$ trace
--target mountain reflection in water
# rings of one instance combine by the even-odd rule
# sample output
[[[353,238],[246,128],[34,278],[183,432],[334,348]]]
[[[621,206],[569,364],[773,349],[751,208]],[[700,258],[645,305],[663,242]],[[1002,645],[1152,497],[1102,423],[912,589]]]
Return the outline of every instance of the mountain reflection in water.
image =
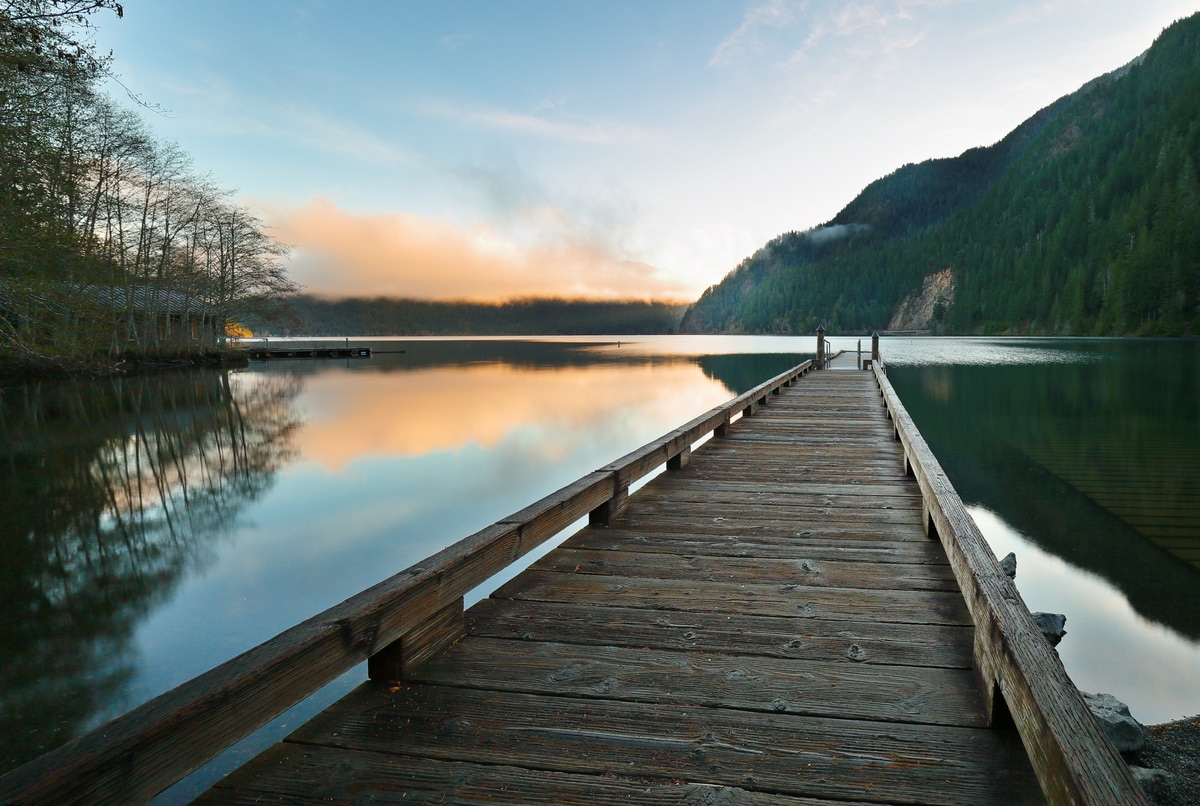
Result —
[[[1017,585],[1034,608],[1066,613],[1068,634],[1058,651],[1081,687],[1103,680],[1124,680],[1125,689],[1111,692],[1133,705],[1134,715],[1151,722],[1200,713],[1200,459],[1200,342],[1175,340],[1012,340],[1004,360],[995,364],[907,363],[889,367],[890,380],[963,499],[1002,521],[997,533],[1013,530],[1039,550],[1103,581],[1145,621],[1146,645],[1127,642],[1123,652],[1113,639],[1123,607],[1097,601],[1095,585],[1085,599],[1070,601],[1065,582],[1050,590],[1037,590],[1031,573],[1023,574],[1019,550]],[[1160,645],[1155,626],[1175,632],[1190,649],[1170,650],[1173,659],[1156,660],[1151,644]],[[1115,616],[1106,628],[1096,614],[1110,608]],[[1162,686],[1163,667],[1183,670]]]

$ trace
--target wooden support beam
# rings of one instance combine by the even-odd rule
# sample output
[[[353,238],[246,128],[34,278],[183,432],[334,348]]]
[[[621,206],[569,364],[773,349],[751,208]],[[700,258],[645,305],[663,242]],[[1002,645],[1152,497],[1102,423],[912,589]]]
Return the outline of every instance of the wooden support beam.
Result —
[[[368,677],[375,681],[395,681],[408,678],[424,663],[450,646],[465,634],[463,599],[459,597],[430,616],[427,620],[368,658]]]
[[[618,519],[628,502],[629,490],[628,484],[624,484],[618,479],[614,479],[614,486],[612,496],[589,512],[589,524],[599,526],[610,526]]]
[[[676,471],[680,470],[688,464],[692,452],[690,446],[683,449],[678,453],[670,458],[667,463],[667,469],[670,471]]]

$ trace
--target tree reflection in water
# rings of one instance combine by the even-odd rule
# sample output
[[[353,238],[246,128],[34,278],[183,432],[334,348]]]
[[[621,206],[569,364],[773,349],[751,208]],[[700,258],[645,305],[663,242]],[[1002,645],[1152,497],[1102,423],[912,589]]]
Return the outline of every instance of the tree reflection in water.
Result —
[[[291,436],[298,424],[290,404],[301,385],[293,375],[255,376],[205,370],[140,377],[30,384],[3,389],[0,400],[0,657],[0,771],[10,769],[60,744],[122,709],[123,691],[135,672],[130,642],[137,623],[192,570],[211,559],[215,540],[227,531],[247,503],[261,496],[293,452]]]

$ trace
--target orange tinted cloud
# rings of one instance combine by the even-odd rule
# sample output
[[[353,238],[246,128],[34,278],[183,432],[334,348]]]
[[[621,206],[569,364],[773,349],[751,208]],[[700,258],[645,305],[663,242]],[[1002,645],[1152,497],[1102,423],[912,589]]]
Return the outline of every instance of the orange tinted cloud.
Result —
[[[691,300],[697,291],[680,279],[644,263],[620,259],[614,248],[581,235],[564,235],[563,212],[546,208],[535,212],[553,234],[548,242],[529,245],[514,243],[485,222],[468,227],[404,213],[356,214],[342,210],[319,197],[300,207],[267,212],[275,237],[294,248],[288,273],[310,293],[326,296],[386,296],[438,300],[498,301],[528,296],[600,299]]]

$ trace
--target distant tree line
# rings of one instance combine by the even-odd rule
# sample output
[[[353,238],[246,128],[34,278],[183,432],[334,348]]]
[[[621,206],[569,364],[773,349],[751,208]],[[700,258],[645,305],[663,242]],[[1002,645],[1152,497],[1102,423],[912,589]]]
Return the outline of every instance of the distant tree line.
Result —
[[[1200,317],[1200,14],[1166,29],[1141,61],[1094,81],[1036,114],[998,143],[953,157],[906,166],[870,185],[828,224],[813,231],[788,233],[772,240],[704,294],[685,314],[682,329],[693,332],[806,333],[822,323],[832,332],[881,330],[904,298],[920,289],[923,278],[950,267],[957,281],[954,302],[936,312],[935,330],[953,333],[1178,334]]]
[[[667,334],[677,331],[685,305],[638,301],[596,301],[543,298],[519,299],[503,303],[439,302],[381,297],[328,300],[308,295],[298,295],[288,300],[294,317],[285,325],[264,326],[253,323],[256,333],[268,332],[283,335],[346,336],[509,335]]]
[[[89,38],[92,14],[107,11],[122,15],[122,6],[112,0],[9,0],[0,4],[0,350],[10,362],[85,364],[131,351],[165,348],[194,350],[224,339],[224,322],[273,315],[280,296],[296,291],[283,269],[284,249],[267,235],[260,220],[199,171],[176,145],[155,139],[138,115],[121,107],[99,89],[108,72],[108,59],[97,54]]]

